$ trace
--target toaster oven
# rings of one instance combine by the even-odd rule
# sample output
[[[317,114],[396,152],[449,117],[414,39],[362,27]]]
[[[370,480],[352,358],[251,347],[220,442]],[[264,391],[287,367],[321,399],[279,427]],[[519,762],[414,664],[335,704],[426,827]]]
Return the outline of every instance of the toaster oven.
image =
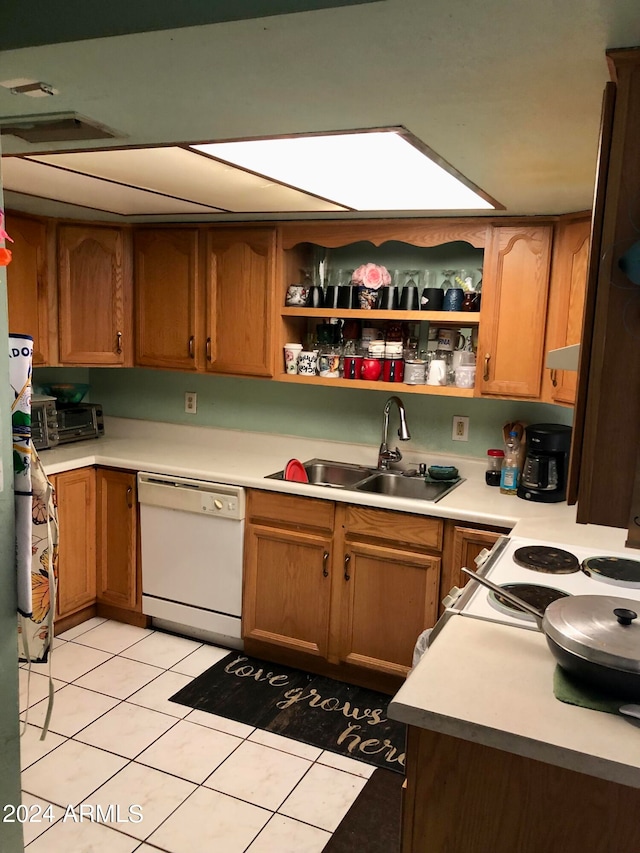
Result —
[[[58,418],[55,398],[46,396],[33,395],[31,401],[31,436],[33,445],[37,451],[54,447],[59,443]]]
[[[53,398],[34,395],[32,399],[32,440],[36,450],[48,449],[59,445],[82,440],[101,437],[104,433],[104,422],[102,406],[97,403],[62,403]]]

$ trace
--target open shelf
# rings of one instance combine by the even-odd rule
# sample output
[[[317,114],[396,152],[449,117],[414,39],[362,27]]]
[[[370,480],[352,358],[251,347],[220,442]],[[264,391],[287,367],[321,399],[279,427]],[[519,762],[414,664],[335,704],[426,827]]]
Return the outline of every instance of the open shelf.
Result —
[[[322,385],[336,387],[372,390],[379,390],[443,396],[473,398],[475,394],[474,389],[465,389],[452,386],[412,385],[395,382],[360,380],[351,380],[340,378],[332,378],[316,376],[304,376],[283,373],[274,377],[277,381],[314,386]]]
[[[460,327],[467,327],[478,324],[480,320],[480,312],[423,311],[343,309],[321,308],[283,307],[280,314],[285,317],[320,318],[354,318],[374,320],[396,320],[408,322],[425,322],[434,323],[440,326],[454,325]]]

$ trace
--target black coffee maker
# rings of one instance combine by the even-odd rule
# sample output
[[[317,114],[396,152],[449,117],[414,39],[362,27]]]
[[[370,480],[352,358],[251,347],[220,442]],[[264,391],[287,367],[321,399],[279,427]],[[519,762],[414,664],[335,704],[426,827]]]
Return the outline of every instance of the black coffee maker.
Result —
[[[570,444],[571,446],[571,427],[559,424],[537,424],[526,427],[526,454],[517,492],[518,496],[524,499],[536,502],[559,502],[565,500]]]

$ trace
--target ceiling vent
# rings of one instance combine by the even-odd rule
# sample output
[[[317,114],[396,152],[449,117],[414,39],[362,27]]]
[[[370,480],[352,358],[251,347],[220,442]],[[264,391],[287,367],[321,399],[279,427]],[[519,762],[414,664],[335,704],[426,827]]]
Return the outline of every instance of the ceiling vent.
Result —
[[[98,123],[72,112],[73,113],[54,113],[26,116],[13,116],[0,118],[0,133],[4,135],[10,134],[20,138],[30,143],[48,143],[73,142],[89,140],[123,138],[122,134]]]

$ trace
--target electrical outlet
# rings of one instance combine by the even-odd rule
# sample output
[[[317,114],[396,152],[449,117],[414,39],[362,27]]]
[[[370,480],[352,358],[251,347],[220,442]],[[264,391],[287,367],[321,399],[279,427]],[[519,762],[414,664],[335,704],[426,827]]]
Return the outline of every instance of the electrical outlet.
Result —
[[[459,441],[468,441],[469,425],[469,416],[453,416],[452,440]]]
[[[185,392],[185,412],[191,414],[196,414],[197,410],[197,392]]]

